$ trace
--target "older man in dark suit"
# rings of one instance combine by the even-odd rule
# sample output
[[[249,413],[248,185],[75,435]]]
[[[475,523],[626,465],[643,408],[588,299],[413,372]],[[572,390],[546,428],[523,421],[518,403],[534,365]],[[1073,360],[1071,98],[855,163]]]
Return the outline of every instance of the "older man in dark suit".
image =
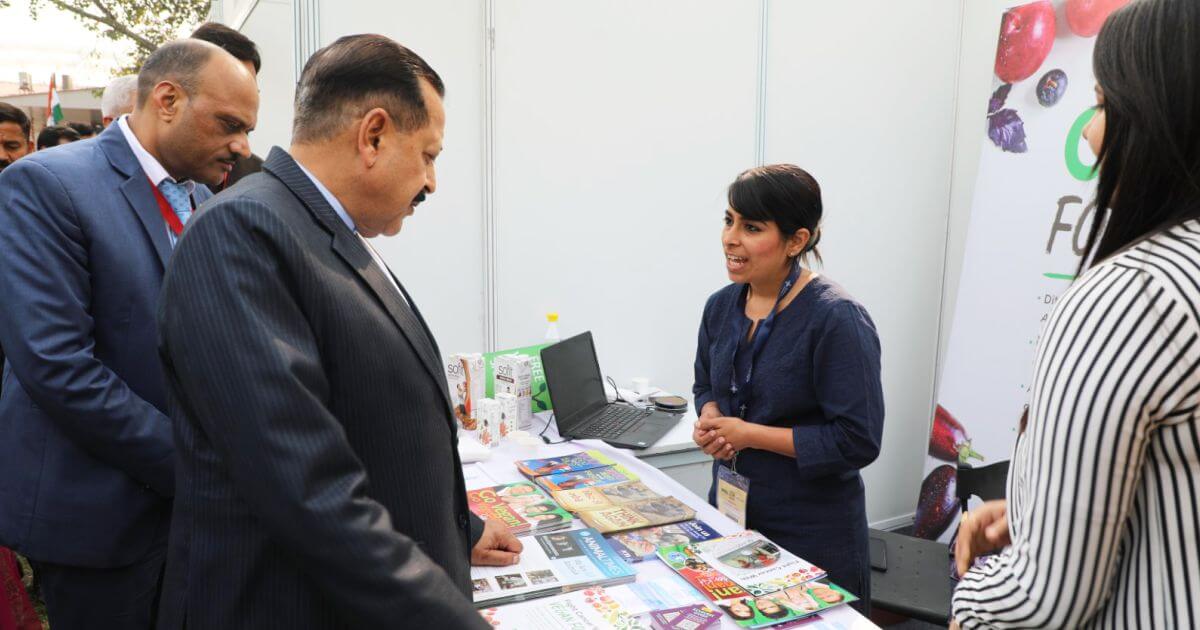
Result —
[[[188,40],[166,44],[150,56],[141,70],[136,111],[112,124],[99,138],[38,152],[5,168],[0,177],[0,341],[9,358],[0,405],[0,542],[32,559],[53,628],[147,629],[153,626],[175,484],[175,458],[164,382],[157,356],[156,310],[167,259],[194,206],[210,196],[203,183],[219,184],[237,154],[248,154],[247,133],[256,122],[258,95],[253,76],[233,57],[209,43]]]
[[[436,344],[413,301],[365,239],[398,233],[403,221],[435,186],[434,163],[443,145],[442,80],[420,57],[384,36],[362,35],[341,38],[309,59],[298,85],[291,152],[273,148],[262,171],[214,198],[200,210],[171,260],[159,314],[160,350],[171,396],[179,472],[160,628],[196,630],[246,628],[487,628],[470,601],[470,564],[512,564],[522,547],[500,522],[481,522],[468,511],[450,402]]]

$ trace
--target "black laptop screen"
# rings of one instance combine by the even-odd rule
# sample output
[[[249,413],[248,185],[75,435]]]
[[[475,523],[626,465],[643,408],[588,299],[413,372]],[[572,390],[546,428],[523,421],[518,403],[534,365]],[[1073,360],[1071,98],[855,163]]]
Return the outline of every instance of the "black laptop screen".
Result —
[[[591,411],[607,403],[591,333],[585,332],[545,348],[540,353],[547,383],[560,433],[567,433]]]

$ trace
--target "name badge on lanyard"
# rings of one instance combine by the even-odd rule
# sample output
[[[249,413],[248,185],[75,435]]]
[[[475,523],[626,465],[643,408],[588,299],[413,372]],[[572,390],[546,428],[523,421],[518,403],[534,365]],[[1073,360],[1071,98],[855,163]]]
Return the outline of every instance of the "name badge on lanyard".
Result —
[[[734,408],[745,422],[747,408],[752,399],[754,366],[770,335],[779,306],[798,280],[801,272],[800,266],[796,263],[781,287],[776,302],[768,316],[759,324],[752,339],[751,354],[746,374],[739,382],[737,371],[737,352],[742,333],[739,318],[733,318],[735,339],[739,342],[734,346],[733,366],[731,380]],[[737,472],[737,454],[735,454],[731,465],[722,464],[718,469],[716,500],[718,511],[738,523],[739,527],[746,528],[746,512],[750,483],[749,478]]]

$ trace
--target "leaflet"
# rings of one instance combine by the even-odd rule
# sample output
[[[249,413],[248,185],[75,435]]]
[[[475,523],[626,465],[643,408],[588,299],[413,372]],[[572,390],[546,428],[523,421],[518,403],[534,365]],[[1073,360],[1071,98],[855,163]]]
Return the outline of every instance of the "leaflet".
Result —
[[[610,535],[608,538],[614,549],[625,561],[635,563],[656,558],[656,553],[659,547],[685,544],[719,538],[719,534],[704,522],[695,519],[679,523],[636,529]]]
[[[604,586],[634,581],[637,573],[629,564],[622,560],[598,532],[591,529],[577,530],[533,535],[521,538],[524,547],[519,564],[505,567],[472,567],[473,599],[477,606],[498,605],[599,585]]]
[[[785,550],[758,532],[744,531],[732,535],[694,544],[697,557],[738,584],[753,596],[763,595],[826,576],[825,571]]]
[[[781,591],[762,596],[733,598],[715,602],[717,606],[740,628],[763,628],[811,617],[822,611],[859,599],[835,584],[818,581],[812,581],[807,583],[791,586]]]
[[[574,516],[562,509],[543,491],[531,482],[518,482],[469,490],[467,494],[468,506],[476,515],[485,520],[499,520],[505,523],[513,534],[520,534],[532,531],[552,531],[565,528],[571,525],[574,520]]]
[[[581,471],[610,466],[616,463],[599,450],[581,451],[558,457],[524,460],[516,462],[518,470],[527,478],[533,478],[546,475]]]

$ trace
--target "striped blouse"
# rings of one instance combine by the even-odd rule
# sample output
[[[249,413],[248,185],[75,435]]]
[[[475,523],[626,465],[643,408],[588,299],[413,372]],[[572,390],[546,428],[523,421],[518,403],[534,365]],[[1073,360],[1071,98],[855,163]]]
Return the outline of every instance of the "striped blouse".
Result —
[[[1144,241],[1092,268],[1066,291],[1052,312],[1038,346],[1027,427],[1014,448],[1007,485],[1007,509],[1012,545],[961,580],[953,599],[953,614],[964,630],[983,627],[1200,628],[1200,433],[1196,415],[1200,386],[1200,220],[1192,220]]]

